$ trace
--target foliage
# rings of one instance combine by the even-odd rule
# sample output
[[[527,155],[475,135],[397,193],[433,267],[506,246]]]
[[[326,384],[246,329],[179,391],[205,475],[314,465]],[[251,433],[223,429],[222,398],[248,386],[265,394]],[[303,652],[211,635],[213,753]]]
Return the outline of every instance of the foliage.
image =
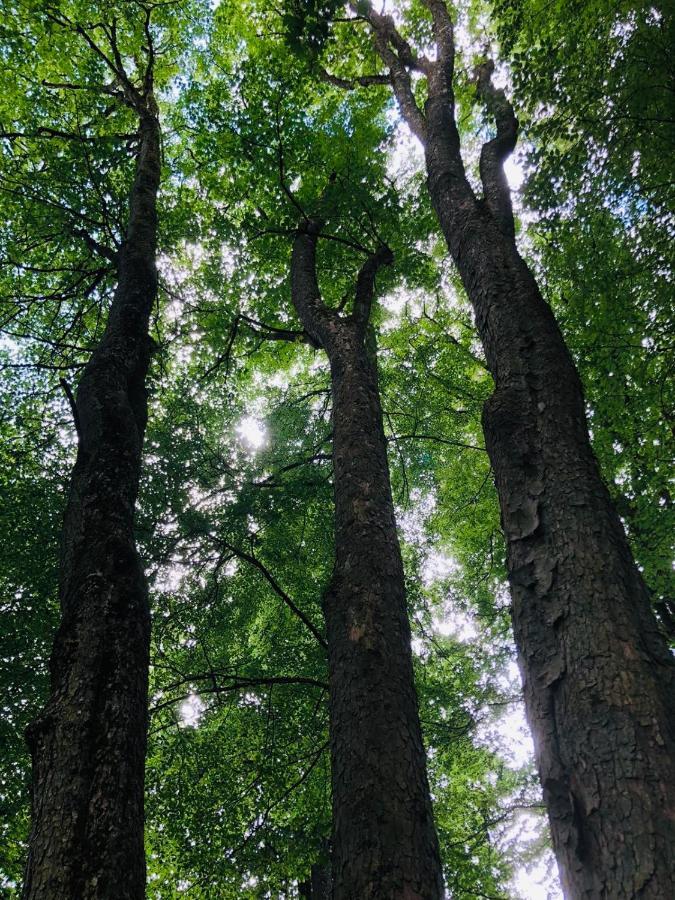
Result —
[[[384,240],[394,251],[395,265],[378,279],[374,325],[392,481],[403,544],[421,712],[446,876],[454,897],[516,896],[510,879],[528,851],[511,833],[523,809],[537,815],[539,801],[529,762],[509,754],[502,711],[518,706],[498,510],[481,431],[481,408],[491,389],[467,304],[444,255],[414,157],[409,162],[386,85],[347,91],[320,75],[324,67],[341,79],[378,72],[366,32],[343,21],[338,3],[286,3],[284,14],[253,0],[225,0],[213,10],[199,4],[159,4],[152,10],[165,169],[160,199],[161,293],[152,333],[159,346],[151,378],[151,408],[137,530],[151,585],[154,621],[147,804],[148,896],[203,898],[297,896],[297,884],[325,854],[330,827],[326,677],[320,599],[333,567],[330,393],[326,360],[304,341],[289,299],[290,242],[301,217],[319,215],[327,221],[319,252],[320,283],[328,303],[349,309],[351,286],[364,252]],[[0,99],[0,320],[3,324],[0,469],[3,638],[2,873],[7,897],[20,879],[27,820],[27,759],[21,732],[43,700],[55,610],[58,532],[75,435],[61,376],[74,382],[105,321],[113,274],[110,256],[123,239],[123,208],[132,176],[133,126],[125,109],[111,102],[105,63],[63,18],[93,30],[114,18],[132,72],[145,54],[142,4],[80,4],[72,0],[54,8],[15,2],[0,26],[0,51],[18,86]],[[668,19],[651,24],[642,6],[624,4],[620,14],[636,24],[628,39],[616,33],[616,4],[589,3],[586,41],[568,27],[569,3],[496,3],[493,22],[508,56],[534,162],[526,197],[536,210],[525,236],[585,381],[596,449],[656,598],[666,596],[672,502],[667,481],[669,313],[661,219],[669,199],[659,185],[666,167],[661,138],[642,126],[665,102],[653,93],[654,110],[622,120],[607,99],[656,88],[656,68],[639,75],[637,59]],[[481,129],[469,76],[486,17],[482,3],[457,10],[470,35],[458,88],[463,130]],[[421,45],[429,35],[423,4],[402,4],[405,37]],[[626,68],[606,62],[618,53],[633,61]],[[639,141],[638,175],[627,145]]]

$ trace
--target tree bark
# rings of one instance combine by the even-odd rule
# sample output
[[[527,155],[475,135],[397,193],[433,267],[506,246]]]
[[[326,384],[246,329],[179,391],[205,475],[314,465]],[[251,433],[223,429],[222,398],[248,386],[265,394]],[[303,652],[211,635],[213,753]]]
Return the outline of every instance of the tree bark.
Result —
[[[147,415],[145,381],[151,353],[149,318],[158,289],[155,261],[157,226],[156,200],[160,176],[160,135],[156,109],[151,96],[140,112],[139,151],[130,201],[127,235],[117,258],[118,282],[104,335],[84,370],[74,403],[79,442],[63,527],[59,590],[61,617],[50,661],[51,693],[45,709],[26,732],[33,761],[32,826],[23,895],[26,900],[139,900],[145,896],[144,816],[143,806],[150,624],[146,581],[134,538],[134,508],[138,490],[142,447]]]
[[[330,669],[330,720],[333,800],[333,897],[337,900],[404,900],[430,900],[443,896],[442,876],[415,691],[403,569],[396,528],[373,347],[368,350],[366,337],[376,270],[392,258],[384,247],[366,261],[358,276],[353,315],[343,316],[322,304],[316,280],[315,250],[321,223],[311,222],[296,237],[292,262],[293,302],[306,331],[328,353],[332,383],[336,561],[333,577],[324,597]]]
[[[482,148],[480,171],[484,196],[477,199],[465,175],[455,119],[453,91],[454,39],[446,2],[423,0],[433,19],[437,58],[412,58],[389,18],[369,9],[369,20],[404,117],[424,146],[430,198],[473,308],[495,389],[483,412],[486,445],[495,474],[506,544],[513,619],[527,711],[565,897],[667,900],[675,895],[675,665],[657,625],[647,592],[590,446],[581,381],[552,313],[516,246],[509,190],[502,163],[516,145],[517,122],[509,101],[491,83],[492,63],[485,63],[477,69],[478,92],[496,124],[497,135]],[[426,76],[427,99],[422,112],[410,89],[410,68]]]

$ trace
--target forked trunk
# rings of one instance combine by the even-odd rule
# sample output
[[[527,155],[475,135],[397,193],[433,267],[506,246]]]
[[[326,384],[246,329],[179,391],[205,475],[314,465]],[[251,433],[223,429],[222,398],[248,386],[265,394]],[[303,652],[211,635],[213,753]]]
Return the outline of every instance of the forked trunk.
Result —
[[[333,803],[333,897],[338,900],[437,900],[443,896],[440,859],[432,812],[415,690],[403,568],[396,529],[374,355],[366,348],[366,332],[376,268],[390,261],[389,251],[379,250],[359,273],[354,315],[342,316],[322,305],[316,284],[314,253],[318,230],[313,231],[299,233],[294,247],[293,292],[296,309],[308,333],[325,349],[330,360],[332,381],[336,564],[333,577],[324,599],[330,669],[330,721]]]
[[[136,177],[132,191],[127,238],[118,255],[118,282],[104,335],[85,368],[77,391],[76,408],[79,444],[63,527],[60,584],[61,619],[50,660],[51,694],[43,712],[27,732],[33,760],[33,816],[24,892],[26,900],[139,900],[145,896],[145,876],[143,796],[147,721],[147,690],[150,629],[147,586],[134,538],[134,508],[138,490],[142,447],[147,415],[145,381],[150,358],[149,317],[157,292],[155,257],[157,224],[156,201],[160,172],[159,125],[155,114],[142,116]]]
[[[498,491],[505,537],[515,639],[518,647],[528,718],[535,740],[537,762],[565,893],[571,898],[669,898],[675,896],[675,875],[672,849],[675,844],[675,687],[672,662],[650,607],[649,597],[590,446],[581,384],[554,318],[514,245],[486,220],[477,247],[458,246],[456,258],[473,304],[496,387],[483,412],[485,437]]]

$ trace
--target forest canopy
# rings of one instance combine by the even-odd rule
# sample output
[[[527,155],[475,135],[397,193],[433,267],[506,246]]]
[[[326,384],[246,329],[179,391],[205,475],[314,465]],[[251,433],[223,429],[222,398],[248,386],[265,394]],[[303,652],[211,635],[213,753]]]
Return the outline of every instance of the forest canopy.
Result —
[[[518,561],[516,543],[554,522],[542,483],[558,483],[551,450],[544,475],[531,455],[517,518],[506,492],[516,463],[503,461],[488,400],[514,366],[484,335],[517,318],[516,295],[493,320],[468,289],[485,274],[462,269],[478,250],[454,247],[433,167],[438,73],[447,73],[466,193],[495,227],[484,242],[491,273],[512,250],[533,275],[579,382],[580,413],[555,412],[562,433],[584,418],[606,494],[645,585],[644,650],[631,650],[632,631],[617,611],[616,645],[653,662],[675,635],[673,584],[673,182],[672,10],[659,3],[558,0],[393,0],[384,4],[318,2],[5,0],[0,32],[5,87],[0,100],[0,601],[2,612],[0,756],[0,897],[22,897],[31,831],[31,787],[50,779],[43,733],[71,694],[96,723],[146,730],[144,858],[148,898],[319,897],[312,879],[335,863],[336,764],[350,728],[365,735],[372,712],[358,716],[359,689],[341,695],[338,680],[352,658],[333,636],[342,594],[395,596],[411,633],[401,658],[361,667],[353,678],[395,720],[400,672],[402,707],[424,737],[409,777],[426,788],[445,890],[453,899],[562,897],[547,818],[553,804],[528,730],[521,682],[535,626],[512,624],[514,583],[546,602],[575,550]],[[77,554],[95,544],[88,571],[105,580],[131,572],[119,596],[134,595],[139,627],[114,599],[94,607]],[[576,377],[536,348],[530,381],[564,397]],[[69,667],[83,653],[85,629],[100,629],[87,663],[100,679],[75,692]],[[69,726],[61,733],[93,768],[106,755],[102,743],[78,744]],[[102,795],[128,752],[121,742],[96,788]],[[350,641],[357,645],[369,626],[368,611],[355,605]],[[545,659],[546,689],[575,668]],[[137,698],[128,709],[102,697],[111,684]],[[132,686],[126,654],[137,640],[138,683]],[[442,16],[453,26],[452,61],[444,54]],[[570,483],[593,465],[582,446]],[[447,207],[462,208],[450,170]],[[554,607],[551,629],[575,613]],[[130,628],[111,640],[106,618]],[[516,421],[514,447],[531,434]],[[527,696],[531,726],[540,700]],[[132,745],[142,767],[144,736]],[[508,261],[510,280],[527,279]]]

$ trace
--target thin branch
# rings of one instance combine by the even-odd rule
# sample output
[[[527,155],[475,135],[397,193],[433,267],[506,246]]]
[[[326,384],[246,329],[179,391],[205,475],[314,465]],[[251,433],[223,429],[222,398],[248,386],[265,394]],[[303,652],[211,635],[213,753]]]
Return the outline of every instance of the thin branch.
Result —
[[[446,445],[459,447],[465,449],[478,451],[483,453],[487,452],[483,447],[441,437],[434,435],[423,433],[412,433],[401,435],[391,435],[388,440],[400,441],[405,440],[427,440]]]
[[[240,324],[244,324],[252,333],[264,340],[281,341],[295,343],[305,343],[314,347],[318,346],[311,336],[305,331],[279,328],[258,321],[244,314],[237,314],[233,320],[227,345],[224,353],[219,355],[216,359],[206,370],[200,378],[202,382],[214,373],[222,364],[226,363],[225,379],[229,374],[231,353],[234,342],[238,334]]]
[[[77,228],[71,228],[71,232],[74,236],[82,239],[90,250],[100,256],[104,257],[114,264],[117,265],[118,256],[117,252],[95,240],[88,232],[83,229]]]
[[[318,72],[322,80],[328,83],[348,91],[354,90],[358,87],[367,87],[377,85],[391,85],[391,76],[388,74],[370,74],[351,77],[350,79],[334,75],[323,68],[319,67]]]
[[[309,220],[307,215],[288,185],[286,183],[286,175],[283,140],[281,133],[281,127],[279,111],[279,106],[277,103],[275,119],[275,127],[277,138],[278,166],[279,172],[279,180],[281,188],[291,203],[300,213],[305,221]]]
[[[162,689],[163,692],[172,691],[183,685],[202,680],[212,681],[212,687],[199,687],[199,695],[231,693],[253,687],[282,685],[300,685],[316,687],[327,692],[330,686],[325,682],[311,677],[299,676],[278,676],[242,677],[215,672],[211,672],[204,674],[190,675]],[[178,697],[171,697],[150,708],[149,712],[152,716],[189,698],[191,694],[185,694]],[[233,679],[230,684],[218,684],[213,680],[219,676]]]
[[[323,648],[327,650],[327,641],[316,627],[281,587],[273,576],[261,561],[252,554],[245,551],[230,544],[226,541],[221,541],[222,545],[237,557],[247,562],[262,574],[277,595],[281,598],[284,603],[303,623],[316,639]]]
[[[252,486],[257,487],[274,487],[276,478],[282,474],[302,467],[315,462],[329,461],[333,458],[331,454],[320,452],[316,452],[310,457],[290,463],[277,469],[274,473],[263,479],[258,481],[252,482]]]
[[[82,437],[80,419],[74,395],[72,390],[65,378],[61,377],[59,382],[68,400],[71,409],[78,440],[79,443]]]

